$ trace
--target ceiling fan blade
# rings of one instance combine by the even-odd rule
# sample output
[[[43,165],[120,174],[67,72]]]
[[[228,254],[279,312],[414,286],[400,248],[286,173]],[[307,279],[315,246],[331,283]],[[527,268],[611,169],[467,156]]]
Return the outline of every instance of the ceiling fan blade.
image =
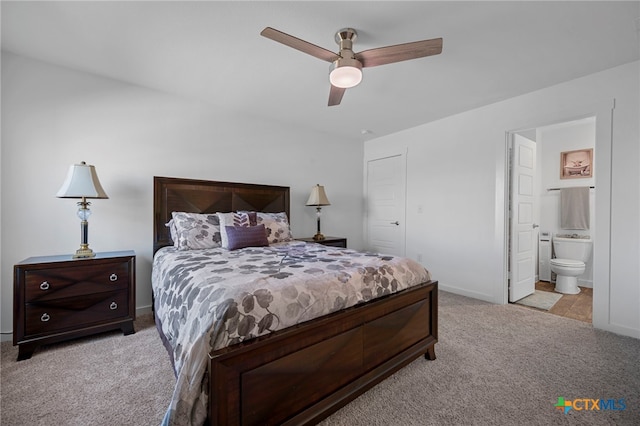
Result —
[[[339,58],[339,55],[328,50],[277,30],[267,26],[260,34],[265,37],[293,48],[325,61],[332,62]]]
[[[372,49],[360,52],[355,55],[358,60],[362,63],[363,67],[371,67],[423,57],[440,54],[442,50],[442,38],[431,39]]]
[[[328,106],[332,106],[339,105],[344,94],[346,90],[345,88],[339,88],[335,86],[331,85],[331,87],[329,97]]]

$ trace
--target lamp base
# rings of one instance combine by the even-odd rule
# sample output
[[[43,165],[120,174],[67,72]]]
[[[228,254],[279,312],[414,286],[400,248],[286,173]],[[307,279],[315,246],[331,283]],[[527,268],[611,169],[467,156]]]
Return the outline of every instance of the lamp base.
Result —
[[[313,236],[313,240],[316,241],[321,241],[325,239],[325,236],[319,232]]]
[[[91,258],[96,256],[96,254],[90,248],[81,246],[81,248],[76,251],[75,255],[73,255],[74,260],[75,259],[82,258]]]

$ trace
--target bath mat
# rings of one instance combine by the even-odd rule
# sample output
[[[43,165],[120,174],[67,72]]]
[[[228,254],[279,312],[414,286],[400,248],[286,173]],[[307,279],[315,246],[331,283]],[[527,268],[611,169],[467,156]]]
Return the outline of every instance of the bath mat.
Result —
[[[553,292],[534,290],[536,291],[532,294],[519,300],[514,303],[532,307],[544,310],[548,310],[552,308],[555,304],[563,295]]]

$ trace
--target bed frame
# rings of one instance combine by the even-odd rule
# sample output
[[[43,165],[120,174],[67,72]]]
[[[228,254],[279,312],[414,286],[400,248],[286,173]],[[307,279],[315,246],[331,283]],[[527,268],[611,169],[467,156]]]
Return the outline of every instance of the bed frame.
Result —
[[[384,379],[422,355],[429,360],[435,360],[434,346],[437,341],[437,281],[429,281],[406,290],[246,342],[209,353],[209,424],[216,425],[284,424],[289,425],[316,424]],[[219,182],[176,178],[154,177],[154,251],[172,243],[166,223],[170,220],[172,211],[208,213],[247,210],[289,213],[289,187]]]

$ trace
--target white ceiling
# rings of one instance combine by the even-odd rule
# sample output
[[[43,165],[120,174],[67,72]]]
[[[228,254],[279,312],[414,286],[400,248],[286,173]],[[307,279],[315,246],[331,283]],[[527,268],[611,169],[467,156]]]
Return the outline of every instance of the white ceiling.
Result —
[[[373,138],[639,59],[640,1],[577,2],[573,1],[541,2],[502,1],[494,2],[390,2],[368,1],[344,2],[236,2],[168,2],[12,2],[2,1],[2,49],[48,62],[200,100],[244,114],[250,126],[251,117],[262,117],[292,126],[328,132],[331,137],[358,140]],[[258,35],[267,25],[335,52],[334,32],[342,27],[353,27],[359,32],[354,51],[437,37],[445,39],[441,55],[365,69],[362,84],[347,91],[340,106],[327,107],[329,64]],[[372,133],[361,134],[364,128]]]

